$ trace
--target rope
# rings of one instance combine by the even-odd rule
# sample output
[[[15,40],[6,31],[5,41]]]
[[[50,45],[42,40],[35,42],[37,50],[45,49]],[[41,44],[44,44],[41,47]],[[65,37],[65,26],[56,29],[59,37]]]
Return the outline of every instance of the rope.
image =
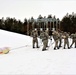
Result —
[[[26,47],[29,45],[23,45],[25,46],[15,47],[17,48],[12,48],[11,51],[14,50]]]

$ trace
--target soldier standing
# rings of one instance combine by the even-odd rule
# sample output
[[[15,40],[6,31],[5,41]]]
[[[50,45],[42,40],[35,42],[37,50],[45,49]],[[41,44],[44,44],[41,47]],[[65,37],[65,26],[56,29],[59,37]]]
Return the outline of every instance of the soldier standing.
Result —
[[[48,44],[49,34],[48,30],[45,30],[46,35],[48,36],[47,42],[47,46],[48,48]]]
[[[33,43],[32,41],[33,45],[33,48],[35,48],[35,44],[36,42],[36,47],[39,48],[38,43],[38,38],[37,40],[38,35],[37,30],[33,30],[31,34],[31,35],[33,38]]]
[[[52,36],[53,34],[53,38],[55,42],[54,50],[56,50],[56,48],[59,49],[58,43],[59,39],[59,33],[57,31],[53,31]]]
[[[59,36],[60,34],[59,41],[59,47],[63,47],[61,46],[62,42],[62,33],[60,31]]]
[[[62,33],[64,32],[60,30],[58,31],[59,35],[59,48],[63,46],[61,46],[62,44]]]
[[[66,45],[67,45],[68,49],[70,49],[69,44],[69,39],[68,41],[69,35],[67,32],[64,32],[63,36],[62,36],[64,40],[64,50]]]
[[[75,49],[76,47],[76,31],[75,33]]]
[[[70,45],[70,49],[75,42],[75,49],[76,47],[76,32],[75,34],[71,34],[70,38],[72,38],[72,44]]]
[[[46,32],[42,31],[42,33],[40,35],[40,40],[41,38],[43,43],[43,47],[42,51],[45,51],[47,46],[47,41],[49,36],[48,35]]]

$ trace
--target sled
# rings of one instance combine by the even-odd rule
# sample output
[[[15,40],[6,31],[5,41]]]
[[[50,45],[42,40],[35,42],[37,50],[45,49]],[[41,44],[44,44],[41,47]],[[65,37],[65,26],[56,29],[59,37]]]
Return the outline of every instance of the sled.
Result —
[[[2,47],[4,48],[0,48],[0,54],[8,54],[10,50],[9,47]]]

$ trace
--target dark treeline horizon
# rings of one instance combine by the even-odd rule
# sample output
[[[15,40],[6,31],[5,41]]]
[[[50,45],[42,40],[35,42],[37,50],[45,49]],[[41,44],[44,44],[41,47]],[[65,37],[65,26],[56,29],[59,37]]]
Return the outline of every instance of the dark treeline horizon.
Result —
[[[27,25],[28,25],[28,22],[29,20],[28,19],[24,18],[24,21],[23,22],[20,19],[18,20],[16,18],[6,17],[6,19],[4,19],[4,17],[3,17],[0,19],[0,29],[7,30],[8,31],[19,33],[21,34],[27,35]],[[69,15],[68,16],[63,16],[62,20],[60,21],[60,30],[65,31],[65,32],[75,33],[76,32],[76,16],[72,15],[72,14]],[[52,18],[50,14],[50,17],[47,17],[47,18]],[[35,19],[32,16],[31,18]],[[31,24],[31,23],[30,23]],[[31,26],[31,25],[30,26]]]

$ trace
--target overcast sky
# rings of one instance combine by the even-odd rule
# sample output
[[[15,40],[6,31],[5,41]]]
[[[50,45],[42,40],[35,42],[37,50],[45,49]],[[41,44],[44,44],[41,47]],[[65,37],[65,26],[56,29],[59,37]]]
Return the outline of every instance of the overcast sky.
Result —
[[[36,19],[40,14],[44,17],[45,15],[46,17],[50,14],[52,14],[52,16],[56,15],[56,18],[58,18],[62,19],[63,16],[66,15],[67,11],[70,15],[73,11],[74,12],[76,13],[76,1],[74,0],[0,0],[0,18],[5,17],[3,18],[10,17],[15,17],[17,19],[24,20],[24,18],[27,18],[28,19],[32,17],[32,16]]]

